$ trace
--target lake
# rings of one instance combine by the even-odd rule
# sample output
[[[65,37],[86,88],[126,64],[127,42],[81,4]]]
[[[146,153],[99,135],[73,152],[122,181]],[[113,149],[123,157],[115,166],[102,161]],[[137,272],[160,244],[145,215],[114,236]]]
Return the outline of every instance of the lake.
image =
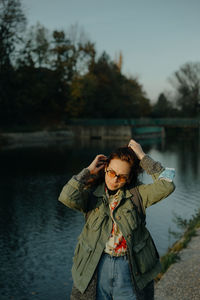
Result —
[[[70,210],[57,200],[62,188],[72,175],[77,174],[83,167],[87,167],[96,155],[100,153],[109,154],[114,148],[125,145],[125,141],[107,141],[96,140],[92,141],[81,141],[51,144],[40,146],[33,145],[28,147],[8,147],[0,150],[0,164],[1,168],[0,177],[0,263],[1,267],[0,278],[0,299],[26,300],[33,299],[42,300],[69,299],[72,283],[71,273],[72,257],[78,236],[84,223],[84,219],[80,213]],[[153,236],[160,254],[163,255],[176,239],[169,231],[181,231],[174,220],[178,216],[189,220],[200,207],[200,141],[199,134],[197,133],[191,136],[170,138],[162,140],[148,140],[141,142],[145,152],[166,166],[176,168],[175,182],[176,188],[175,192],[166,199],[151,207],[147,211],[147,226]],[[151,182],[149,176],[143,175],[141,179],[146,183]]]

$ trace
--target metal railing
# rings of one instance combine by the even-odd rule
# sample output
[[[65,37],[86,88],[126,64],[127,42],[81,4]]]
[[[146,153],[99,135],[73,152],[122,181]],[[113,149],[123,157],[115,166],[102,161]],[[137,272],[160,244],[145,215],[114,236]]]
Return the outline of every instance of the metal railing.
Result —
[[[158,119],[150,118],[137,118],[133,119],[67,119],[66,124],[72,125],[93,126],[133,126],[137,127],[144,126],[154,126],[175,127],[200,127],[200,119],[196,118],[162,118]]]

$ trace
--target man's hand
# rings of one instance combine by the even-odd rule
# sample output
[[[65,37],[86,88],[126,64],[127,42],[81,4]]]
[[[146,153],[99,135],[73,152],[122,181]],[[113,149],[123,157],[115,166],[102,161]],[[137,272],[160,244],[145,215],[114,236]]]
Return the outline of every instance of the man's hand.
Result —
[[[145,154],[140,144],[135,141],[136,140],[131,139],[128,144],[128,148],[129,147],[134,151],[140,161],[145,155]]]
[[[86,168],[91,172],[89,173],[96,175],[100,170],[104,168],[106,163],[107,157],[105,155],[101,154],[100,154],[98,155],[97,155],[90,165]]]

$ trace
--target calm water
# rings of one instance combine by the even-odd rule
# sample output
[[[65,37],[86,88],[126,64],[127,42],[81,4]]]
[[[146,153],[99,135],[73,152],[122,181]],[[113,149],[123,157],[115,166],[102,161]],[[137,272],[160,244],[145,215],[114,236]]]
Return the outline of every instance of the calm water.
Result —
[[[78,173],[83,167],[87,166],[96,155],[100,153],[108,154],[114,147],[123,145],[125,143],[93,141],[89,144],[79,143],[59,144],[48,146],[11,149],[2,149],[0,153],[0,236],[0,299],[28,300],[33,299],[42,300],[69,299],[72,282],[71,271],[72,257],[77,237],[81,230],[84,221],[82,215],[69,209],[57,200],[62,187],[72,175]],[[176,191],[168,198],[148,209],[147,216],[147,225],[151,232],[161,255],[165,253],[167,249],[174,241],[174,237],[169,234],[169,230],[178,231],[177,224],[173,221],[176,215],[189,219],[200,206],[200,140],[198,134],[192,138],[171,140],[167,139],[161,142],[151,141],[145,143],[142,148],[156,160],[160,160],[165,166],[176,168]],[[147,175],[141,179],[146,183],[151,182]]]

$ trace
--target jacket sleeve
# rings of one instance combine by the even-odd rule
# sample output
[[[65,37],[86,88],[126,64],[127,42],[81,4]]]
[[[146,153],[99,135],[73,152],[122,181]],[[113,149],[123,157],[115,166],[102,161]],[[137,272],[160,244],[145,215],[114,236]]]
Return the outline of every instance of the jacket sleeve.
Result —
[[[147,172],[147,174],[151,175],[153,180],[153,183],[149,184],[143,184],[138,187],[139,192],[142,198],[144,207],[146,208],[165,198],[171,194],[175,189],[175,186],[173,180],[175,174],[175,170],[171,168],[164,168],[161,164],[160,162],[157,162],[153,160],[150,156],[147,155],[146,154],[140,162],[141,167]]]
[[[90,177],[91,175],[88,169],[84,168],[78,175],[74,175],[64,186],[59,196],[58,200],[62,202],[62,203],[70,208],[81,211],[82,212],[87,212],[88,200],[89,202],[90,194],[90,190],[85,188],[85,185],[87,181]]]

